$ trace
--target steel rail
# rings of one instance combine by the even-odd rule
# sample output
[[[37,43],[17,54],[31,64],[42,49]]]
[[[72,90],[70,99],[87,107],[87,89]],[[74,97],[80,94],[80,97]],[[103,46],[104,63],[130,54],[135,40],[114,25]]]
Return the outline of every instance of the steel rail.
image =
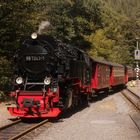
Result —
[[[136,94],[131,91],[127,89],[120,92],[134,105],[139,111],[140,109],[140,97],[136,95]]]
[[[33,130],[41,126],[42,125],[43,125],[48,122],[48,119],[47,119],[43,121],[38,124],[35,125],[26,130],[11,138],[8,140],[16,140],[24,136],[26,135],[24,134],[27,134]]]
[[[132,121],[138,130],[140,131],[140,127],[139,126],[135,121],[131,115],[129,113],[129,116]]]
[[[135,95],[137,94],[132,91],[128,89],[126,89],[122,91],[121,92],[126,99],[130,102],[132,103],[130,104],[134,105],[132,106],[136,108],[134,109],[137,109],[139,112],[140,108],[140,97],[137,95]],[[140,131],[140,123],[138,122],[137,121],[133,115],[129,114],[128,114],[131,120],[137,129]],[[138,115],[139,117],[139,114]]]
[[[128,88],[127,87],[127,91],[131,92],[133,94],[138,98],[140,99],[140,96],[139,96],[131,90]]]
[[[20,118],[19,120],[15,121],[4,126],[0,127],[0,131],[5,129],[18,123],[22,121],[21,120]]]

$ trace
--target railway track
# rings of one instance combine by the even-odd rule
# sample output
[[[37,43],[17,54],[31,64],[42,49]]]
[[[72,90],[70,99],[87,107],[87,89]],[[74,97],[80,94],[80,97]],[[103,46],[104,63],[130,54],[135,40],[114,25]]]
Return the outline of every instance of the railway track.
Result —
[[[0,128],[0,140],[16,140],[20,138],[21,138],[26,135],[30,132],[37,128],[38,128],[48,122],[48,119],[46,119],[46,120],[34,122],[33,121],[29,122],[30,121],[26,122],[21,121],[23,120],[18,120],[10,124],[4,126]]]
[[[139,111],[140,109],[140,97],[135,93],[128,89],[126,89],[122,91],[122,94],[135,106]]]
[[[129,116],[133,123],[140,132],[140,97],[135,93],[128,89],[126,89],[121,92],[125,97],[126,98],[132,103],[130,104],[134,104],[133,105],[137,111],[137,113],[135,114],[129,114]]]

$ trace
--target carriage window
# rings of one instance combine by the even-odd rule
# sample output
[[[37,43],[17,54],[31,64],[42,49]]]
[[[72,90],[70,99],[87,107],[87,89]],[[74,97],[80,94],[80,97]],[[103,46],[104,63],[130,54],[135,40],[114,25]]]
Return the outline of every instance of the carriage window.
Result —
[[[122,68],[114,68],[114,75],[117,76],[122,76],[126,73],[124,73],[124,69]]]

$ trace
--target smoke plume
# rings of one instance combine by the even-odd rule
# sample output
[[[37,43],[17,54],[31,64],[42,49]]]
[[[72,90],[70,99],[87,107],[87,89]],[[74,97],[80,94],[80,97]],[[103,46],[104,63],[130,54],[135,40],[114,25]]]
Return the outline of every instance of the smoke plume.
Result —
[[[39,26],[38,32],[36,33],[41,34],[41,32],[45,29],[46,29],[51,25],[49,21],[42,21]]]

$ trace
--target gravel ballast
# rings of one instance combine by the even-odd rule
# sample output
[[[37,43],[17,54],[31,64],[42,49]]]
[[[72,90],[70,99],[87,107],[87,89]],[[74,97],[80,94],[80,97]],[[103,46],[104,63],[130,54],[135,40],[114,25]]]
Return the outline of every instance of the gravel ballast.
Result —
[[[129,115],[131,114],[135,114],[136,112],[132,106],[127,103],[124,98],[120,93],[118,93],[91,104],[91,106],[84,109],[74,114],[70,117],[66,118],[63,119],[63,122],[54,123],[53,125],[42,132],[41,134],[34,138],[34,140],[139,140],[140,138],[140,132],[131,119]]]

